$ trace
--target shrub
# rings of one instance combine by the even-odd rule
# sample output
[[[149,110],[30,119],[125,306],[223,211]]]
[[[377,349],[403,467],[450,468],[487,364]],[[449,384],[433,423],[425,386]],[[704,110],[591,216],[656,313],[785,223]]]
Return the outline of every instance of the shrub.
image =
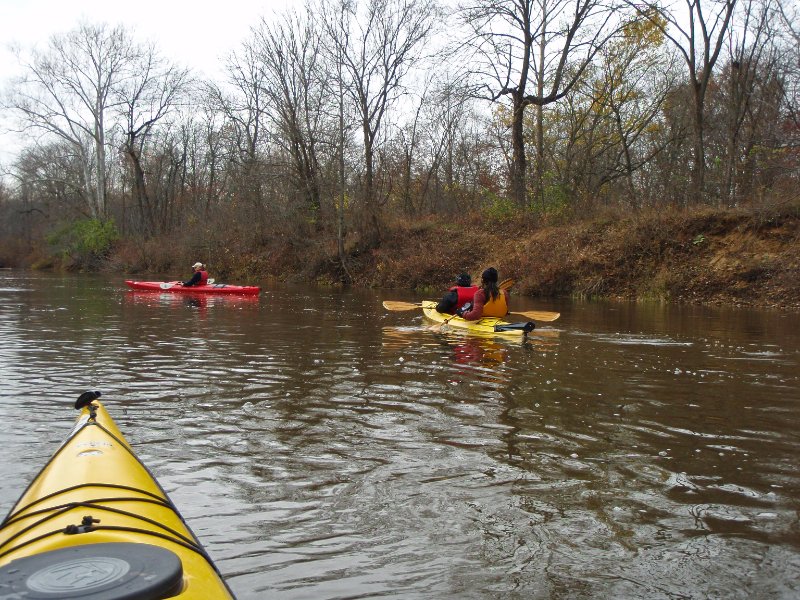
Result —
[[[500,196],[491,192],[485,192],[487,202],[483,209],[486,218],[492,222],[503,222],[511,219],[519,212],[511,199]]]
[[[109,255],[115,243],[120,237],[113,220],[85,219],[67,224],[58,229],[47,237],[47,241],[53,250],[53,253],[61,259],[63,264],[68,267],[74,266],[80,268],[93,267]]]

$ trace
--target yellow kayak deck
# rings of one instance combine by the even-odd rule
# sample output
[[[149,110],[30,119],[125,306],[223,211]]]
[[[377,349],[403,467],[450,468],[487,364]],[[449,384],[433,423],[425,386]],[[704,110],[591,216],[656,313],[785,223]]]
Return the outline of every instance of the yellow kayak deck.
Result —
[[[523,338],[535,328],[532,322],[512,323],[497,317],[486,317],[473,321],[468,321],[458,316],[441,313],[436,310],[437,301],[422,301],[422,307],[425,317],[438,323],[442,323],[444,327],[450,327],[477,334],[515,338]]]
[[[174,562],[173,571],[164,575],[171,589],[169,597],[185,599],[225,599],[234,597],[211,560],[155,478],[138,458],[100,402],[95,400],[84,406],[75,426],[65,441],[25,491],[0,526],[0,597],[24,583],[8,580],[6,571],[12,572],[29,562],[55,555],[57,566],[39,570],[30,580],[47,589],[64,585],[65,571],[74,586],[87,586],[87,591],[103,590],[103,585],[111,585],[108,598],[123,596],[113,586],[121,583],[94,581],[94,572],[127,570],[125,589],[137,586],[135,556],[143,554],[142,562],[158,566]],[[87,555],[100,561],[87,568]],[[142,579],[155,579],[151,572],[141,572]],[[106,572],[99,578],[107,580],[111,575]]]

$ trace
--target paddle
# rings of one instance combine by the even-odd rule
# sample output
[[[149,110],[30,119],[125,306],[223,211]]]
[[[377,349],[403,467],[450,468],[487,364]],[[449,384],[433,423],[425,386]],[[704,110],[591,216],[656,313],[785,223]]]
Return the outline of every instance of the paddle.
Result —
[[[440,323],[436,323],[430,326],[429,330],[436,332],[438,332],[448,324],[450,320],[459,315],[453,314]]]
[[[423,307],[422,303],[412,303],[400,301],[395,301],[387,300],[382,302],[385,309],[392,311],[404,311],[413,310]]]
[[[506,278],[498,284],[498,288],[501,290],[505,290],[509,289],[514,285],[515,281],[513,278]]]
[[[556,320],[560,317],[560,313],[547,311],[530,311],[516,312],[509,313],[510,316],[519,316],[530,320],[546,322],[551,322]],[[405,311],[417,309],[423,307],[422,303],[412,303],[408,302],[387,300],[382,303],[385,309],[392,311]]]
[[[180,285],[182,283],[178,281],[175,282],[163,282],[160,284],[160,288],[163,289],[167,290],[176,285]],[[206,283],[206,285],[211,285],[215,283],[215,279],[213,278],[209,278]]]
[[[548,311],[525,311],[519,312],[516,311],[508,313],[508,316],[520,316],[527,319],[536,321],[549,322],[555,321],[560,317],[560,313]]]

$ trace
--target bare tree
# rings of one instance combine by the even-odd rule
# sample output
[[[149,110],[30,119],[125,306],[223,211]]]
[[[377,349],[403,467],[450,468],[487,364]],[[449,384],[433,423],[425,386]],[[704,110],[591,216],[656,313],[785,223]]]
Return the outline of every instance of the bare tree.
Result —
[[[435,212],[442,209],[454,211],[466,208],[460,201],[471,195],[467,188],[474,189],[474,163],[478,161],[480,153],[478,147],[484,137],[483,133],[474,135],[469,126],[475,123],[473,109],[474,99],[470,97],[468,87],[447,72],[436,81],[427,96],[427,100],[422,107],[424,119],[421,143],[428,142],[420,151],[420,162],[428,161],[428,165],[419,194],[419,205],[427,201],[430,211]]]
[[[729,31],[728,47],[729,57],[721,82],[720,97],[725,120],[723,129],[725,133],[725,143],[721,189],[722,200],[729,205],[735,204],[738,184],[737,177],[740,164],[749,160],[750,150],[756,141],[753,137],[760,124],[755,122],[762,112],[760,104],[764,102],[780,101],[779,98],[767,98],[764,92],[775,78],[778,68],[777,48],[772,40],[774,6],[771,0],[745,0],[741,6],[742,21]],[[743,129],[749,120],[751,127],[750,140],[745,141],[743,152],[742,145]]]
[[[326,80],[329,75],[323,67],[318,32],[310,18],[302,18],[294,13],[288,13],[273,25],[263,19],[254,31],[255,45],[258,51],[259,67],[263,76],[261,83],[272,110],[270,114],[276,129],[275,139],[291,159],[296,188],[302,191],[308,208],[315,216],[320,208],[320,183],[319,145],[326,123],[324,106],[328,99],[326,93]]]
[[[348,2],[342,1],[323,6],[323,12],[316,18],[320,28],[324,33],[322,39],[324,50],[324,59],[328,67],[329,75],[326,79],[328,86],[328,93],[335,97],[336,114],[335,153],[336,173],[335,198],[337,250],[341,272],[340,281],[347,286],[354,281],[348,267],[348,257],[345,246],[345,241],[348,231],[346,219],[347,197],[347,167],[346,154],[350,131],[347,118],[350,107],[347,102],[345,87],[344,53],[350,46],[348,21],[350,13],[350,6]]]
[[[268,132],[267,122],[270,109],[264,72],[259,65],[259,50],[252,40],[246,40],[238,51],[231,54],[226,61],[227,80],[225,88],[211,84],[206,89],[209,106],[225,115],[229,166],[236,169],[236,195],[250,201],[260,216],[264,213],[263,183],[260,173],[260,156],[267,142]]]
[[[427,88],[415,102],[415,106],[408,106],[412,113],[410,121],[405,127],[398,128],[397,135],[397,142],[401,173],[400,180],[400,188],[401,206],[407,215],[412,215],[417,211],[412,193],[412,177],[419,147],[421,143],[421,116],[422,110],[426,103]],[[417,202],[422,202],[424,198],[419,196]]]
[[[786,92],[789,116],[792,121],[795,132],[800,131],[800,12],[796,3],[791,0],[777,0],[777,6],[781,22],[787,34],[788,42],[785,46],[787,56],[786,61],[789,65],[787,69],[787,78],[790,82]],[[796,134],[793,142],[796,146],[800,142]]]
[[[191,192],[191,197],[199,209],[201,218],[205,221],[209,218],[212,206],[218,205],[226,187],[230,172],[225,167],[225,151],[224,116],[212,107],[200,105],[199,109],[188,115],[181,124],[181,134],[187,148],[187,183]]]
[[[141,46],[131,55],[133,68],[130,76],[113,89],[113,96],[120,115],[120,125],[123,137],[122,150],[130,165],[134,194],[144,232],[150,235],[165,231],[166,223],[158,218],[159,206],[166,198],[153,197],[149,192],[143,163],[146,144],[150,141],[154,128],[182,103],[184,94],[189,90],[190,80],[188,70],[175,66],[159,56],[152,46]]]
[[[705,191],[706,158],[705,153],[706,97],[713,72],[731,25],[737,0],[684,0],[684,11],[677,11],[648,0],[643,3],[631,3],[642,16],[661,29],[682,56],[688,69],[690,87],[692,91],[693,107],[694,144],[692,178],[692,192],[695,201],[700,201]]]
[[[600,196],[602,188],[621,180],[623,188],[622,194],[632,206],[639,206],[641,199],[637,191],[634,174],[660,151],[669,140],[663,139],[652,145],[643,144],[650,130],[658,127],[658,118],[668,93],[674,86],[676,77],[672,57],[664,52],[666,41],[661,31],[646,20],[637,19],[626,22],[617,38],[605,46],[599,54],[595,65],[591,67],[566,104],[568,110],[578,112],[566,119],[572,125],[564,138],[575,142],[569,146],[583,148],[583,158],[579,160],[568,157],[562,161],[562,172],[574,180],[583,177],[583,194],[588,198]]]
[[[544,161],[543,150],[544,121],[543,107],[561,99],[573,89],[600,49],[616,32],[620,23],[614,4],[596,0],[479,0],[463,8],[460,13],[470,33],[466,44],[472,53],[473,76],[477,78],[483,96],[493,102],[509,97],[511,108],[511,137],[513,153],[510,177],[511,195],[519,206],[527,206],[527,164],[524,129],[524,113],[527,106],[536,105],[536,178],[538,196],[543,194]]]
[[[405,77],[419,58],[436,22],[437,8],[432,0],[368,0],[361,10],[347,0],[333,0],[325,9],[324,25],[325,32],[333,47],[332,58],[341,61],[342,74],[347,80],[343,88],[345,93],[352,101],[359,118],[362,135],[364,163],[363,199],[366,222],[364,240],[368,246],[379,245],[381,234],[378,212],[378,202],[375,185],[375,159],[378,140],[388,109],[404,92],[403,85]]]
[[[46,137],[55,136],[66,142],[80,158],[84,171],[84,182],[91,215],[96,218],[105,218],[107,214],[106,148],[107,116],[117,101],[112,92],[115,87],[130,76],[136,55],[129,35],[122,26],[111,28],[105,25],[82,24],[74,30],[51,38],[46,53],[34,52],[29,60],[19,56],[25,74],[15,84],[8,104],[21,118],[25,129],[41,131]]]
[[[24,191],[23,195],[31,202],[35,202],[39,210],[49,217],[53,208],[65,217],[90,218],[96,216],[90,211],[91,203],[87,201],[85,194],[84,167],[81,156],[72,152],[72,145],[67,142],[57,139],[50,142],[23,149],[14,169],[14,176]]]

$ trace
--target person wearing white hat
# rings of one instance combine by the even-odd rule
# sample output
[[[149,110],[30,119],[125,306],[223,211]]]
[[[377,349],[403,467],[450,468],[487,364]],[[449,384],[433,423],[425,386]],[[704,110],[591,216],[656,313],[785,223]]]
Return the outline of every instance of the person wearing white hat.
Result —
[[[192,277],[181,285],[185,286],[190,286],[207,285],[208,278],[208,274],[203,263],[197,262],[192,266],[193,272]]]

